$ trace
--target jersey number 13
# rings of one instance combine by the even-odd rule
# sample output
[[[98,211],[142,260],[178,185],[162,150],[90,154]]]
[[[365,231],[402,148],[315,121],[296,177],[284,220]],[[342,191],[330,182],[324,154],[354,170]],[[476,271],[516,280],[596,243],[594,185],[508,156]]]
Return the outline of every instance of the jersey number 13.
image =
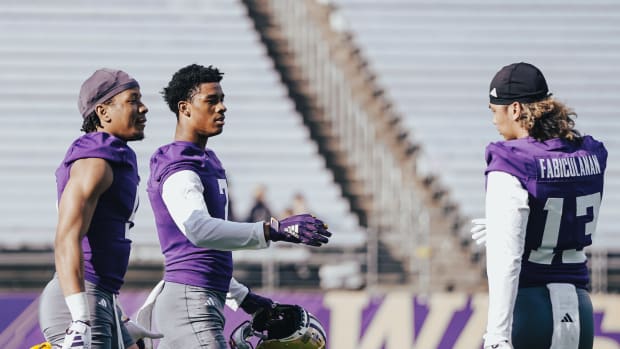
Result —
[[[547,212],[547,216],[546,220],[541,244],[536,250],[532,250],[528,259],[530,262],[542,264],[551,264],[556,253],[561,253],[561,263],[582,263],[586,261],[586,256],[583,250],[572,249],[555,252],[558,242],[560,227],[563,216],[563,207],[565,198],[548,198],[544,208]],[[576,197],[576,216],[579,217],[587,215],[587,211],[591,206],[593,213],[593,219],[585,224],[585,236],[590,235],[596,230],[596,226],[601,200],[601,193],[597,192],[592,194]]]

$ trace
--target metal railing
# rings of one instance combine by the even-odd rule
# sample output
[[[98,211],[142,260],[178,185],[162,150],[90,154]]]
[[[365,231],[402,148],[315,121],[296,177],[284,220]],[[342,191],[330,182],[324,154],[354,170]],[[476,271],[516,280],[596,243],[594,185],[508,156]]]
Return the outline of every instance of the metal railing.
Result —
[[[415,184],[408,180],[413,173],[404,173],[401,164],[390,147],[391,140],[381,130],[386,127],[378,120],[382,115],[372,114],[363,106],[370,96],[361,94],[351,83],[351,68],[343,57],[347,53],[346,40],[341,40],[344,34],[331,28],[315,11],[317,7],[326,7],[313,0],[286,1],[278,0],[269,0],[270,9],[289,44],[298,66],[316,97],[317,102],[323,110],[321,122],[329,125],[340,141],[339,145],[349,157],[349,165],[354,167],[368,195],[372,197],[372,208],[368,218],[369,241],[374,234],[378,234],[380,240],[391,240],[400,257],[407,261],[409,272],[416,277],[420,292],[426,292],[430,278],[430,262],[427,254],[415,252],[427,250],[429,243],[429,212],[422,200],[424,194],[415,189]],[[370,252],[367,285],[372,288],[377,281],[377,257]],[[364,74],[363,67],[354,73]]]
[[[592,292],[597,293],[604,293],[608,291],[608,266],[610,255],[606,249],[598,248],[594,248],[589,251],[590,270],[591,280],[591,288]]]

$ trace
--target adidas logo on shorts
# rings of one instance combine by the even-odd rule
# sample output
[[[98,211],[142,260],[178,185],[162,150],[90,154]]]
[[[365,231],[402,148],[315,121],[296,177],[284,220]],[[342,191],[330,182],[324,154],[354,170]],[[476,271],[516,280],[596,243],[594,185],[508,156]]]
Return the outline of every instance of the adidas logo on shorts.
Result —
[[[97,303],[101,306],[105,308],[107,308],[107,304],[106,300],[102,298],[103,299],[100,299]]]
[[[570,323],[574,322],[571,316],[567,313],[566,313],[562,319],[561,322],[564,323]]]

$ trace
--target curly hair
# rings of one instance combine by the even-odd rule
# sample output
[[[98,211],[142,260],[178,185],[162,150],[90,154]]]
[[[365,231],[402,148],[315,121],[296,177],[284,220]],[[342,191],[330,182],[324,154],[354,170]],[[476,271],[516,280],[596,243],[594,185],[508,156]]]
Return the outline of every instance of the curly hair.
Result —
[[[95,132],[97,131],[97,128],[101,128],[102,127],[101,122],[95,110],[88,115],[88,116],[83,119],[83,122],[81,130],[82,131],[86,133]],[[106,104],[108,105],[112,103],[114,99],[114,97],[111,98],[103,102],[102,104]]]
[[[522,107],[522,111],[520,117],[520,121],[523,126],[528,132],[530,136],[539,141],[543,141],[554,138],[561,138],[573,141],[579,141],[582,137],[579,131],[574,129],[575,123],[573,119],[578,115],[564,104],[550,97],[541,101],[530,103],[521,103]]]
[[[97,115],[93,110],[93,112],[83,119],[83,123],[81,128],[81,132],[82,131],[86,133],[95,132],[99,126],[100,128],[101,126],[100,120]]]
[[[188,101],[199,91],[199,87],[201,83],[221,82],[224,73],[212,66],[205,67],[197,64],[192,64],[182,68],[174,74],[167,87],[164,87],[161,93],[169,108],[175,115],[178,119],[178,103],[185,100]]]

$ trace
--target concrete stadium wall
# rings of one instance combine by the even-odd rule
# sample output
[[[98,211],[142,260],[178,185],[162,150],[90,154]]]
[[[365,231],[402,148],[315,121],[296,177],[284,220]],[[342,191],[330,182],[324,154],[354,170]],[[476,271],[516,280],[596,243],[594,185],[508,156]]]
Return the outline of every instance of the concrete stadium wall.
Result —
[[[408,348],[431,349],[466,349],[481,348],[487,309],[487,294],[468,295],[459,293],[435,294],[426,297],[398,291],[373,296],[366,292],[335,292],[323,293],[279,292],[267,295],[281,303],[300,304],[320,319],[328,333],[328,349],[399,349]],[[0,293],[0,349],[22,349],[43,341],[37,321],[38,293]],[[594,347],[598,349],[620,349],[620,295],[597,294],[592,296],[595,312],[595,337]],[[149,291],[126,291],[120,297],[120,301],[127,313],[134,314],[146,297]],[[227,325],[225,329],[227,338],[231,331],[248,318],[242,311],[235,313],[226,308]]]

